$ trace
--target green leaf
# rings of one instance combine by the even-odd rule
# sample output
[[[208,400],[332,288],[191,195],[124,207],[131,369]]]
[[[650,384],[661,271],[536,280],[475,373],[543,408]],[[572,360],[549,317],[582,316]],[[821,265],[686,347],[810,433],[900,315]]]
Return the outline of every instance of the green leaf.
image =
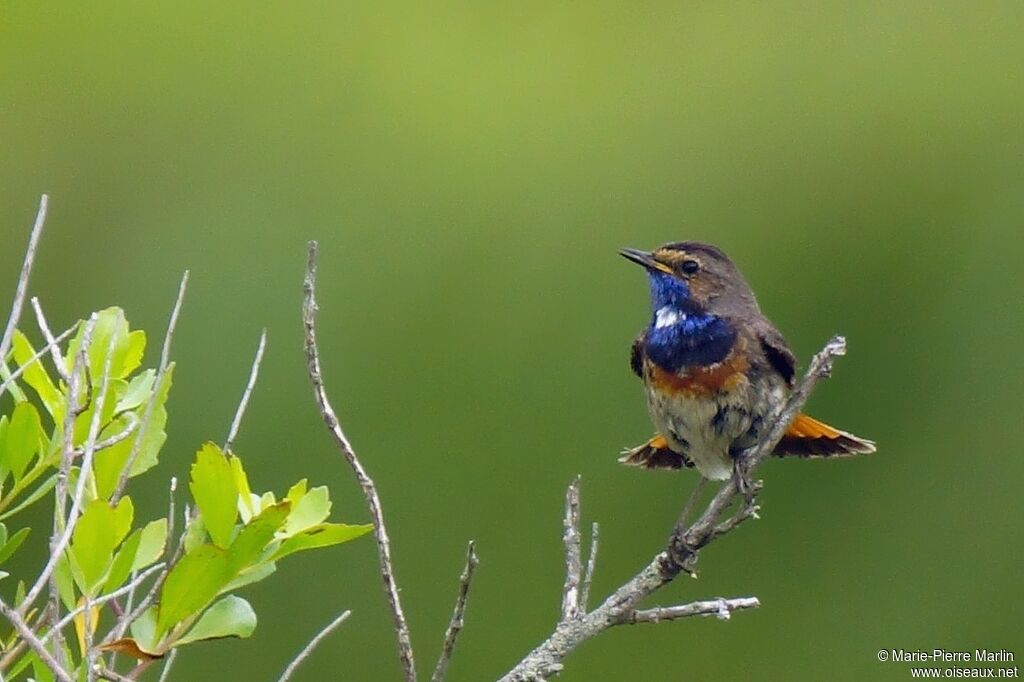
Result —
[[[0,549],[0,564],[9,559],[17,550],[27,537],[31,530],[28,526],[21,529],[8,539],[4,543]]]
[[[239,512],[244,523],[248,523],[249,521],[258,511],[253,501],[253,495],[245,472],[240,458],[234,455],[229,455],[228,457],[238,493],[238,502]]]
[[[129,326],[122,309],[117,307],[111,307],[97,312],[88,354],[89,369],[93,378],[101,377],[106,358],[106,353],[113,335],[114,338],[113,355],[111,361],[110,377],[116,379],[123,379],[138,367],[141,361],[146,341],[145,334],[141,331],[129,332]],[[70,343],[65,358],[65,366],[70,373],[75,355],[80,351],[85,324],[81,324],[78,331]]]
[[[290,514],[284,530],[286,536],[291,536],[306,529],[317,525],[326,520],[330,512],[331,506],[328,489],[324,486],[319,486],[302,495]]]
[[[276,561],[295,552],[338,544],[350,541],[371,532],[373,528],[372,524],[358,525],[352,525],[336,523],[324,523],[306,530],[285,540],[273,555],[272,560]]]
[[[256,628],[257,622],[256,614],[249,603],[244,599],[233,595],[229,595],[214,603],[200,618],[190,632],[173,643],[172,646],[178,646],[197,641],[229,637],[248,638]]]
[[[220,448],[210,441],[201,447],[196,456],[196,460],[191,469],[190,489],[204,521],[208,533],[215,544],[223,548],[230,544],[238,511],[237,507],[238,491],[230,463]]]
[[[242,572],[229,582],[221,591],[223,593],[234,591],[242,587],[262,580],[272,574],[276,571],[276,563],[272,561],[266,561]]]
[[[64,398],[55,386],[44,368],[40,357],[28,365],[21,375],[22,381],[34,390],[47,410],[58,424],[63,415],[65,402]],[[22,368],[37,353],[24,334],[19,331],[15,331],[12,345],[14,361]]]
[[[139,475],[157,464],[159,452],[166,439],[165,427],[167,420],[165,405],[168,393],[172,384],[174,364],[172,362],[167,368],[154,397],[153,410],[134,464],[130,473],[132,477]],[[138,430],[127,438],[110,447],[96,453],[94,464],[94,474],[99,497],[109,498],[115,490],[122,471],[126,466],[132,450],[138,437]],[[120,417],[102,431],[105,438],[122,430],[127,424],[126,417]],[[134,412],[141,428],[148,406],[148,401],[138,406]]]
[[[57,475],[54,474],[37,487],[28,497],[13,508],[8,510],[0,515],[0,520],[5,519],[16,514],[44,497],[55,486]]]
[[[161,636],[171,627],[185,619],[195,615],[211,601],[229,581],[227,552],[215,545],[205,544],[186,554],[170,571],[161,590],[157,622],[157,635]]]
[[[141,570],[157,561],[163,554],[166,543],[168,526],[167,519],[162,518],[149,523],[142,529],[140,543],[132,567],[133,571]]]
[[[69,558],[67,554],[63,554],[58,560],[55,566],[54,575],[60,598],[66,609],[70,611],[76,609],[76,596],[74,586],[74,580]]]
[[[303,478],[289,489],[285,498],[291,500],[293,506],[298,505],[301,500],[305,495],[307,491],[307,479]]]
[[[159,641],[160,637],[157,631],[157,617],[158,607],[154,606],[149,608],[144,612],[130,624],[130,631],[137,647],[142,651],[150,654],[159,655]]]
[[[0,444],[0,461],[13,475],[15,481],[21,480],[27,466],[41,449],[43,444],[44,435],[40,417],[34,405],[28,402],[22,402],[15,406],[5,431],[3,440]]]
[[[120,413],[125,411],[134,409],[144,404],[149,398],[152,392],[156,374],[155,370],[149,369],[132,378],[128,384],[127,389],[117,405],[116,412]]]
[[[275,534],[284,524],[291,508],[291,501],[286,500],[265,509],[240,531],[228,550],[228,566],[229,574],[233,577],[257,561],[269,543],[274,541]]]
[[[112,592],[124,584],[133,569],[134,564],[140,544],[142,534],[142,530],[136,530],[128,536],[116,554],[107,576],[104,592]]]
[[[133,515],[133,506],[130,498],[124,496],[116,507],[111,507],[107,501],[100,499],[94,500],[87,505],[72,534],[71,553],[81,574],[80,589],[85,593],[95,596],[110,567],[115,549],[124,539],[130,528]]]

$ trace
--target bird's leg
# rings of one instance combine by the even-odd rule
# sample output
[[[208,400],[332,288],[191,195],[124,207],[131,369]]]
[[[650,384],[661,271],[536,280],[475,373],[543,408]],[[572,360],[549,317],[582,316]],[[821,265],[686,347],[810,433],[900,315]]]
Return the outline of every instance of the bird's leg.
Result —
[[[677,528],[684,528],[688,518],[702,490],[708,479],[702,475],[699,479],[694,488],[681,513],[676,525]]]

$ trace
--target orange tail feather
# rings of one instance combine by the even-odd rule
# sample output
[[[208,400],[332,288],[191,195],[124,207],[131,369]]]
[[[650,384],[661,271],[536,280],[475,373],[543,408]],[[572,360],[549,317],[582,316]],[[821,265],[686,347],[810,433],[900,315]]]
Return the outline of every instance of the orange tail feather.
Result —
[[[837,429],[806,415],[801,413],[794,420],[772,453],[777,456],[793,455],[803,457],[839,457],[873,453],[877,450],[874,442]]]

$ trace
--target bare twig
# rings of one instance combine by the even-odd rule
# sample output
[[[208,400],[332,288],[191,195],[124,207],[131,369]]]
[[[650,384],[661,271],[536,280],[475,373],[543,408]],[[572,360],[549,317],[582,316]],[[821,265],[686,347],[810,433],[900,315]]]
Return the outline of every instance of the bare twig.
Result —
[[[83,333],[80,351],[75,360],[71,374],[63,426],[63,435],[62,456],[58,471],[55,492],[55,509],[53,533],[51,537],[50,557],[42,572],[17,609],[23,617],[49,580],[70,538],[70,531],[74,528],[65,521],[65,505],[67,494],[67,483],[72,461],[74,424],[75,416],[78,411],[79,373],[87,371],[87,363],[84,358],[90,344],[96,318],[95,313],[86,324]],[[51,583],[51,602],[56,602],[56,585]],[[83,474],[79,478],[82,482],[87,476]]]
[[[291,677],[295,671],[310,655],[321,642],[325,638],[345,621],[351,614],[351,610],[346,610],[314,636],[306,646],[289,664],[277,682],[287,682]]]
[[[259,342],[255,357],[250,372],[249,379],[237,409],[224,444],[224,451],[230,451],[237,434],[251,395],[254,389],[258,376],[266,344],[266,329],[263,329]]]
[[[77,328],[77,323],[70,328],[64,331],[59,337],[55,338],[50,341],[23,364],[18,367],[2,382],[0,382],[0,395],[20,376],[32,365],[39,360],[46,354],[51,351],[59,348],[59,343],[68,338]]]
[[[479,563],[475,550],[475,542],[469,541],[467,550],[465,567],[460,577],[458,594],[451,618],[445,634],[442,650],[431,678],[431,682],[442,682],[446,674],[447,667],[451,659],[458,636],[464,625],[464,616],[470,587],[474,572]]]
[[[642,600],[671,581],[681,572],[691,572],[701,548],[757,512],[751,495],[737,516],[723,524],[719,520],[739,493],[734,479],[724,484],[698,519],[688,527],[677,525],[673,530],[666,549],[657,554],[647,566],[620,587],[599,606],[575,620],[560,622],[553,633],[502,678],[500,682],[521,682],[531,680],[545,680],[561,671],[565,657],[582,643],[610,627],[630,621]],[[771,453],[789,425],[803,406],[817,381],[829,375],[835,358],[845,354],[845,339],[834,336],[812,360],[808,370],[783,407],[765,422],[772,425],[751,448],[741,454],[740,464],[746,477]]]
[[[169,678],[170,671],[176,659],[179,649],[177,648],[173,648],[167,657],[160,675],[158,682],[166,682]]]
[[[158,563],[148,568],[133,578],[129,583],[114,591],[96,598],[90,602],[93,608],[99,607],[132,591],[152,575],[164,567],[165,563]],[[55,627],[43,635],[40,639],[41,643],[45,644],[55,632],[59,631],[71,623],[76,616],[86,610],[84,603],[69,613],[57,623]]]
[[[761,602],[755,597],[726,599],[722,598],[706,601],[698,601],[683,605],[667,607],[660,607],[642,610],[636,610],[629,614],[623,622],[624,624],[655,623],[693,616],[714,616],[721,620],[728,620],[731,616],[732,611],[759,607]]]
[[[54,674],[56,678],[62,682],[73,682],[73,679],[60,663],[52,655],[41,642],[16,609],[12,608],[0,597],[0,612],[14,627],[23,641],[27,643],[43,662]]]
[[[40,199],[40,203],[32,230],[30,234],[28,245],[16,288],[10,315],[3,335],[0,339],[0,360],[5,359],[10,347],[14,332],[17,327],[23,307],[29,280],[38,244],[45,222],[48,205],[48,196],[44,193]]]
[[[563,541],[565,548],[566,575],[562,595],[561,617],[562,623],[577,619],[580,614],[580,585],[582,580],[580,519],[580,479],[578,475],[568,487],[565,502],[565,510],[563,524]]]
[[[97,666],[95,673],[102,679],[111,682],[135,682],[134,678],[123,675],[111,669]]]
[[[599,542],[599,523],[593,522],[591,529],[591,535],[588,560],[581,587],[580,594],[580,608],[585,612],[589,607],[589,596],[592,584],[593,577],[596,567]]]
[[[36,315],[38,326],[48,344],[51,353],[51,357],[56,371],[66,384],[70,384],[70,377],[64,362],[60,354],[58,345],[55,340],[50,329],[40,303],[38,297],[32,297],[30,301]],[[71,327],[74,329],[76,325]]]
[[[186,270],[183,274],[163,342],[160,362],[153,386],[153,391],[147,403],[146,410],[137,431],[133,446],[125,466],[122,470],[115,490],[110,499],[112,504],[116,504],[123,495],[132,471],[141,451],[149,424],[152,418],[161,384],[170,361],[170,348],[184,296],[187,288],[190,272]]]
[[[323,419],[341,453],[353,471],[369,507],[377,545],[380,571],[391,612],[398,645],[399,655],[406,682],[415,682],[416,674],[413,649],[406,619],[402,609],[391,557],[390,543],[376,486],[361,463],[343,430],[327,396],[322,377],[315,330],[317,307],[315,295],[317,243],[311,240],[308,246],[308,257],[304,283],[304,297],[303,316],[307,367],[315,398]]]

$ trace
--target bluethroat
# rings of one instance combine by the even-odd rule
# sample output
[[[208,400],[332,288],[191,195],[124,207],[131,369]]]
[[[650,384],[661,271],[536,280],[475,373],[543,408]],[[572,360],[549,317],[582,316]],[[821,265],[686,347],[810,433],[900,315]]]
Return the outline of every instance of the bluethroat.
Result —
[[[770,416],[783,405],[794,383],[796,360],[781,334],[761,312],[751,288],[729,257],[716,246],[694,242],[681,242],[664,245],[652,252],[624,248],[620,254],[645,268],[650,283],[652,319],[631,346],[631,368],[644,382],[647,407],[657,432],[648,442],[623,452],[622,463],[648,468],[695,467],[706,479],[723,480],[732,476],[739,453],[756,443]],[[777,456],[824,457],[847,456],[875,452],[875,443],[830,426],[804,414],[798,414],[773,452]]]

